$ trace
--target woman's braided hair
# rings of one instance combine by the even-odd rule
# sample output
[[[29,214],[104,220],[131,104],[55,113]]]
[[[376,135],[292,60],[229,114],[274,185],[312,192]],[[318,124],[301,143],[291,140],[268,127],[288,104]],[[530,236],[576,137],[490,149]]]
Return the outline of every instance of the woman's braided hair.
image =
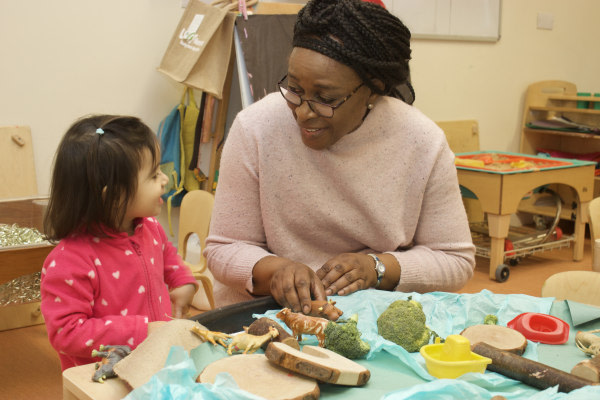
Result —
[[[299,12],[294,29],[293,46],[313,50],[344,64],[352,68],[372,91],[379,94],[399,97],[410,104],[414,99],[414,93],[409,81],[410,39],[411,35],[409,29],[395,16],[379,5],[359,0],[310,0]],[[371,79],[379,79],[384,85],[383,91],[373,83]]]

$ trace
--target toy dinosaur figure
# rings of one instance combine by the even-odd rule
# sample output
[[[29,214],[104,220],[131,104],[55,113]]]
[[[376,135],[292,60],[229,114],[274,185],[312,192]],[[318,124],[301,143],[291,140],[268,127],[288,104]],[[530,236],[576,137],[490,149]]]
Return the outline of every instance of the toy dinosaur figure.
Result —
[[[103,383],[108,378],[112,378],[117,376],[113,369],[115,364],[131,353],[131,348],[126,345],[100,345],[99,351],[94,349],[91,354],[92,357],[102,357],[101,361],[95,365],[95,372],[92,378],[93,381]]]
[[[201,329],[196,326],[192,327],[192,332],[193,332],[200,337],[205,341],[209,341],[211,343],[215,346],[217,345],[217,342],[225,348],[228,346],[224,343],[224,339],[228,339],[232,337],[232,336],[225,333],[206,330]]]
[[[233,348],[237,351],[244,350],[242,354],[253,353],[259,348],[266,342],[278,336],[279,332],[275,327],[270,326],[269,330],[266,334],[258,336],[252,335],[247,333],[248,328],[244,327],[246,332],[235,335],[229,345],[226,352],[231,356]]]

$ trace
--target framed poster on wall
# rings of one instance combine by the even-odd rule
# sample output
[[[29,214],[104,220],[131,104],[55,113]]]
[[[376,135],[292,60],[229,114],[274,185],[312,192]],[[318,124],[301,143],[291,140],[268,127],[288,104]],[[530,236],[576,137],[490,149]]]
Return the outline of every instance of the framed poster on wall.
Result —
[[[465,40],[478,41],[498,41],[500,37],[501,0],[383,0],[387,9],[402,20],[411,31],[413,38],[419,39]]]

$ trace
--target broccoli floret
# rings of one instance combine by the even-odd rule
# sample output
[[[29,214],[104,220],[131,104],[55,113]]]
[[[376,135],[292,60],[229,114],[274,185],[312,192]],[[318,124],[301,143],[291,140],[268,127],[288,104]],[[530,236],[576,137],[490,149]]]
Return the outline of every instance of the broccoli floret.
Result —
[[[496,315],[492,314],[489,314],[484,317],[484,319],[483,324],[496,325],[497,325],[498,321],[498,317]]]
[[[370,345],[366,342],[360,339],[361,333],[357,327],[358,315],[355,314],[345,321],[329,322],[324,331],[325,338],[324,343],[324,347],[350,359],[357,359],[365,357],[370,350]]]
[[[423,311],[420,303],[409,298],[408,300],[398,300],[394,302],[381,314],[377,320],[378,332],[382,337],[395,343],[401,346],[408,352],[415,352],[419,351],[421,347],[429,343],[432,332],[426,325],[426,317]]]

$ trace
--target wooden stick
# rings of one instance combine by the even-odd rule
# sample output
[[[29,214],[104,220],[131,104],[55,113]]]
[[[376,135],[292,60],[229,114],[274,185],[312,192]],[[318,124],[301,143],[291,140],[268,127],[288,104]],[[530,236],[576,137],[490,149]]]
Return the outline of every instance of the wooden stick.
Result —
[[[571,374],[509,352],[501,350],[482,342],[476,344],[472,347],[472,351],[478,354],[492,359],[492,364],[488,365],[487,369],[520,381],[526,384],[540,389],[544,389],[558,385],[558,390],[562,392],[568,392],[589,385],[597,385],[593,382]]]

